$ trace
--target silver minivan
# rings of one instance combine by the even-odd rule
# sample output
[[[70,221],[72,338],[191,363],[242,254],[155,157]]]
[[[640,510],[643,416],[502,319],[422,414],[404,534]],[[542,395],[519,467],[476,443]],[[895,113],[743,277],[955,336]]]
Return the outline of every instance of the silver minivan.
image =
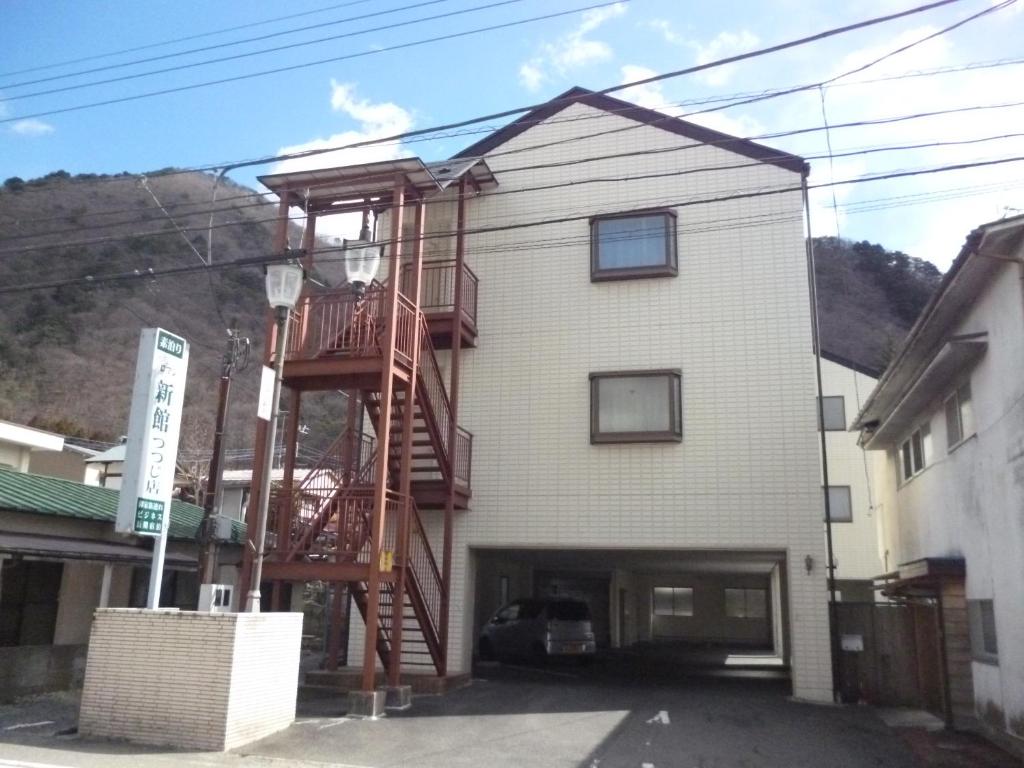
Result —
[[[586,602],[569,598],[517,599],[498,610],[483,628],[478,645],[480,659],[487,660],[510,658],[528,658],[540,661],[553,656],[575,656],[587,661],[596,651],[595,637],[592,628],[590,611]]]

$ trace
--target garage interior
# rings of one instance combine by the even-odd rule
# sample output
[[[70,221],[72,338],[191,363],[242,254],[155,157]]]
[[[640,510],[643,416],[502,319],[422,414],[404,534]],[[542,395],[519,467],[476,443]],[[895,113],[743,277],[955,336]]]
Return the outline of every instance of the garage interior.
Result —
[[[475,578],[474,645],[484,624],[503,606],[516,599],[558,596],[585,600],[590,607],[598,650],[627,649],[632,653],[668,654],[678,664],[699,667],[770,667],[788,671],[788,625],[784,552],[772,551],[648,550],[582,549],[519,549],[477,548],[473,550]]]

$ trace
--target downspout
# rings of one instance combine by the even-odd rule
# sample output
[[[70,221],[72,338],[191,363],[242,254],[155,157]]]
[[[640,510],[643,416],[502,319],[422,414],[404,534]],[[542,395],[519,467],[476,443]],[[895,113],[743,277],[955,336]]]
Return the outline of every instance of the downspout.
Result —
[[[815,259],[812,240],[807,175],[805,170],[801,183],[807,233],[805,240],[812,329],[812,337],[815,360],[821,460],[822,474],[822,491],[824,500],[829,601],[829,625],[833,695],[837,698],[839,691],[839,647],[832,522],[829,494],[828,458],[826,433],[823,427],[824,423],[823,393],[819,321],[816,288]]]

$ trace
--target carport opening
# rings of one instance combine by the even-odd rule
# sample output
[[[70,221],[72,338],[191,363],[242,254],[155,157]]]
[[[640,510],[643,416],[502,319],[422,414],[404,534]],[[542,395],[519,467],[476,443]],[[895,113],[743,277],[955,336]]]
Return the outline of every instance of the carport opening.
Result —
[[[479,656],[482,640],[485,655],[512,658],[527,655],[523,648],[540,643],[529,634],[543,634],[544,629],[524,630],[518,615],[518,603],[541,600],[575,600],[587,604],[597,657],[613,665],[616,659],[644,657],[682,669],[771,669],[788,675],[788,637],[785,586],[785,554],[773,551],[554,549],[478,549],[474,550],[475,595],[472,631],[474,653]]]

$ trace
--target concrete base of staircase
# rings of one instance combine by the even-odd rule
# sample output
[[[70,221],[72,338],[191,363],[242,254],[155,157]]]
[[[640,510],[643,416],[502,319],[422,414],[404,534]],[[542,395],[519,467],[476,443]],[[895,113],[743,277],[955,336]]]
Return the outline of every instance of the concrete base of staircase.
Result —
[[[412,694],[443,694],[470,684],[472,676],[468,673],[453,673],[443,677],[427,672],[402,672],[402,683],[411,687]],[[320,691],[335,690],[341,693],[360,690],[362,671],[359,667],[344,667],[335,671],[313,670],[306,672],[303,688],[314,688]],[[378,670],[375,685],[379,688],[386,686],[385,673]]]

